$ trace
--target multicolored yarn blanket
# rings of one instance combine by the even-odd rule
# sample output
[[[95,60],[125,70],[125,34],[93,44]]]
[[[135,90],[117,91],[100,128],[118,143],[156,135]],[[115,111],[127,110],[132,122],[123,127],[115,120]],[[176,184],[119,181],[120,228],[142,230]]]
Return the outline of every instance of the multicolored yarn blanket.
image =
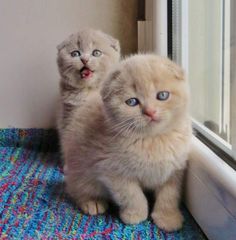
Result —
[[[58,151],[56,132],[52,130],[29,129],[25,130],[19,129],[2,129],[0,132],[0,239],[4,239],[8,240],[15,239],[79,239],[83,240],[95,239],[133,239],[142,240],[146,239],[155,240],[199,240],[206,239],[205,237],[187,210],[183,207],[183,212],[185,216],[185,221],[183,229],[179,231],[171,233],[167,233],[161,230],[149,219],[137,225],[125,225],[120,221],[116,212],[107,213],[106,215],[92,216],[83,215],[80,211],[66,195],[63,190],[63,175],[60,164],[60,155]]]

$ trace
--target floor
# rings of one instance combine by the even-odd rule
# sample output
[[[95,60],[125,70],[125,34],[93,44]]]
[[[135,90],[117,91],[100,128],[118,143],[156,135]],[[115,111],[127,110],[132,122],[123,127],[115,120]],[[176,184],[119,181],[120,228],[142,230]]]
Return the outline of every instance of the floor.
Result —
[[[60,155],[58,151],[57,137],[55,130],[29,129],[1,129],[0,132],[0,232],[0,239],[97,239],[140,239],[175,240],[179,239],[184,240],[201,240],[206,239],[204,235],[189,213],[183,205],[182,210],[185,216],[185,222],[182,230],[171,233],[167,233],[161,230],[149,219],[137,225],[126,225],[121,222],[118,217],[117,211],[113,209],[105,215],[101,215],[93,217],[82,214],[69,197],[64,192],[63,175],[60,162]]]

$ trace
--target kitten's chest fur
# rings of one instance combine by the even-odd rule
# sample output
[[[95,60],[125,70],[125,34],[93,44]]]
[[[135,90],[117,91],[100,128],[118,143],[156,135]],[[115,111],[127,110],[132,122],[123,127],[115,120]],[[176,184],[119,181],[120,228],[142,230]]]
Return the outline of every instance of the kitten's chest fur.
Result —
[[[95,90],[93,89],[84,89],[83,91],[75,90],[77,89],[71,90],[65,90],[65,89],[61,91],[61,105],[59,121],[59,127],[60,129],[64,129],[71,120],[74,111],[79,108],[86,104],[87,101],[89,96],[93,94]]]
[[[184,168],[186,164],[188,148],[188,139],[180,134],[172,134],[168,137],[150,138],[137,141],[131,146],[129,146],[130,149],[126,152],[128,160],[125,160],[124,169],[123,169],[126,174],[138,180],[143,187],[152,189],[166,181],[175,170]]]
[[[81,91],[77,90],[71,91],[66,91],[64,90],[61,94],[62,102],[65,104],[70,105],[75,107],[85,103],[86,99],[89,95],[91,91],[86,89],[87,90]]]

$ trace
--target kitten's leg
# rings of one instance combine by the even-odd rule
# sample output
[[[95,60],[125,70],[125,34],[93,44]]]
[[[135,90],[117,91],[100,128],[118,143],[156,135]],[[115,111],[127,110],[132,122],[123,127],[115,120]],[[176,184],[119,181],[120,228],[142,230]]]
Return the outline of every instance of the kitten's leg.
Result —
[[[72,179],[70,175],[69,176],[65,176],[66,188],[67,193],[73,198],[80,209],[86,214],[93,215],[102,214],[107,210],[108,206],[107,201],[106,203],[105,198],[107,198],[107,194],[102,186],[96,182],[92,180],[88,181],[88,177],[86,177],[78,179],[73,178]]]
[[[182,226],[183,221],[183,217],[179,209],[179,201],[181,193],[181,184],[183,176],[183,170],[179,170],[175,172],[175,173],[167,182],[163,184],[157,193],[156,191],[156,200],[153,211],[151,215],[156,225],[162,229],[163,229],[167,231],[174,231],[180,229]]]
[[[115,202],[120,208],[120,217],[123,222],[127,224],[136,224],[146,220],[148,213],[148,205],[147,200],[141,188],[138,184],[138,183],[133,182],[125,181],[121,179],[116,179],[112,178],[114,179],[107,179],[103,181],[108,189],[112,197]]]

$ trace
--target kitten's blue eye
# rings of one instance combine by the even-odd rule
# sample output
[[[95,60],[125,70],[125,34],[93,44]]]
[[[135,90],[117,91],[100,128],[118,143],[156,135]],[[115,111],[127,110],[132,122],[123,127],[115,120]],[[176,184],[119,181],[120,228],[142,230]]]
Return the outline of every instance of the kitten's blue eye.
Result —
[[[158,91],[156,98],[161,101],[164,101],[168,99],[170,94],[168,91],[160,91],[159,93]]]
[[[100,50],[96,49],[92,52],[92,55],[96,57],[100,57],[102,54],[102,52]]]
[[[76,51],[71,52],[71,56],[73,57],[77,57],[81,56],[81,55],[80,51],[76,50]]]
[[[125,103],[129,106],[133,106],[131,107],[135,106],[139,104],[139,100],[136,98],[131,98],[125,101]]]

